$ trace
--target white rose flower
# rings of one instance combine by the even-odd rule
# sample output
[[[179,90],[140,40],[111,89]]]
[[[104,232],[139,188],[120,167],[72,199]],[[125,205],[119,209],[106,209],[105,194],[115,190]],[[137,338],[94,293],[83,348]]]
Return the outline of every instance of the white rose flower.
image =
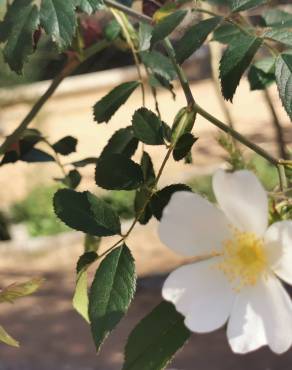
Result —
[[[175,193],[164,210],[159,229],[161,241],[176,252],[186,256],[208,255],[209,259],[180,267],[169,275],[163,286],[162,294],[165,300],[172,302],[178,311],[185,316],[185,325],[192,331],[198,333],[210,332],[219,328],[227,322],[227,337],[232,350],[237,353],[247,353],[267,344],[275,353],[282,353],[288,350],[292,343],[292,306],[290,298],[278,278],[292,285],[292,221],[280,221],[268,227],[268,200],[266,192],[254,174],[245,170],[229,173],[220,170],[213,176],[213,187],[220,209],[198,195],[190,192],[183,191]]]

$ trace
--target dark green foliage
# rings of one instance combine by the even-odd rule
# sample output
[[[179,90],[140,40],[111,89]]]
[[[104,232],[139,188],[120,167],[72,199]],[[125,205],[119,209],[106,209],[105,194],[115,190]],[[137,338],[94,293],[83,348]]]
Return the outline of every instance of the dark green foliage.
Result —
[[[43,140],[43,139],[39,131],[32,129],[28,129],[24,131],[24,132],[21,138],[13,144],[5,154],[1,161],[0,166],[8,163],[14,163],[18,161],[22,161],[30,163],[43,162],[51,162],[55,160],[51,155],[47,153],[42,150],[35,148],[36,145]]]
[[[68,187],[73,189],[77,188],[80,183],[82,178],[79,172],[75,169],[70,171],[64,180],[64,184],[68,186]]]
[[[232,24],[228,23],[224,23],[216,29],[213,34],[213,40],[225,44],[229,44],[236,37],[241,36],[242,32],[239,28]]]
[[[74,229],[96,236],[108,236],[118,234],[120,233],[120,221],[118,215],[111,209],[109,205],[89,192],[80,193],[69,189],[63,189],[56,192],[53,200],[55,213],[65,224]]]
[[[275,58],[273,57],[269,57],[260,60],[255,63],[251,66],[248,74],[248,78],[250,85],[251,90],[260,90],[264,89],[270,85],[275,81]]]
[[[283,105],[291,120],[292,120],[292,53],[283,53],[278,56],[276,62],[276,68],[275,75],[280,97]]]
[[[154,44],[159,41],[163,40],[165,38],[181,23],[185,16],[186,16],[187,12],[186,10],[179,10],[175,12],[174,12],[155,25],[153,30],[152,35],[151,43]]]
[[[190,331],[184,326],[184,318],[181,314],[177,312],[172,304],[168,302],[162,302],[136,326],[130,335],[125,350],[125,362],[122,370],[159,370],[164,369],[178,350],[186,343],[190,336]]]
[[[143,174],[144,181],[145,185],[149,187],[154,185],[156,181],[156,177],[155,172],[152,161],[150,155],[146,152],[144,150],[141,160],[141,167]]]
[[[151,196],[151,192],[145,187],[138,190],[137,191],[135,197],[134,206],[135,210],[135,214],[138,219],[139,223],[144,225],[148,223],[152,216],[152,211],[151,207],[149,203],[149,200]]]
[[[224,53],[220,63],[220,77],[221,81],[222,93],[225,99],[232,101],[234,94],[242,76],[245,71],[249,66],[257,51],[262,44],[262,40],[256,37],[242,34],[239,37],[232,39],[227,49]]]
[[[208,36],[218,25],[221,20],[221,17],[214,17],[203,21],[189,28],[184,35],[178,42],[175,48],[176,56],[178,62],[182,63],[203,45]]]
[[[154,74],[158,75],[168,81],[169,81],[173,80],[176,76],[176,72],[173,65],[172,64],[168,57],[165,56],[161,53],[157,51],[152,51],[148,52],[146,51],[142,51],[144,52],[140,52],[140,56],[143,62],[152,72]]]
[[[81,168],[91,164],[96,164],[98,159],[99,158],[93,157],[89,157],[78,161],[71,162],[73,163],[70,164],[78,168]]]
[[[263,13],[263,16],[266,26],[272,27],[283,28],[288,27],[292,27],[292,13],[290,13],[283,11],[279,9],[269,9]]]
[[[9,6],[4,19],[0,24],[0,42],[6,42],[3,52],[6,61],[12,70],[18,73],[21,73],[23,65],[34,50],[33,43],[33,34],[38,27],[39,23],[39,15],[37,6],[33,2],[33,0],[16,0]]]
[[[119,24],[116,20],[111,20],[106,26],[104,30],[104,35],[107,40],[112,41],[113,41],[119,37],[121,33],[121,28]]]
[[[134,134],[138,139],[146,144],[151,145],[160,145],[164,143],[163,134],[163,124],[159,117],[155,114],[149,110],[145,108],[140,108],[133,114],[132,122]]]
[[[122,245],[114,250],[109,254],[104,259],[97,270],[90,290],[89,299],[89,316],[92,334],[97,350],[97,352],[106,337],[116,326],[125,314],[133,298],[136,286],[136,278],[134,261],[130,251],[126,245]]]
[[[190,152],[193,145],[197,140],[191,133],[185,133],[179,138],[175,145],[173,152],[173,158],[177,161],[178,161],[186,157]]]
[[[138,33],[139,41],[139,50],[141,51],[145,51],[149,49],[151,45],[151,41],[153,28],[152,26],[146,23],[141,22],[139,26],[139,35]]]
[[[143,174],[140,166],[126,156],[122,154],[118,154],[110,154],[104,155],[98,159],[96,168],[95,175],[96,184],[101,187],[108,190],[130,190],[137,189],[143,182]]]
[[[133,128],[131,126],[124,128],[120,129],[114,133],[103,150],[101,154],[101,157],[108,154],[112,154],[114,153],[118,154],[122,154],[128,157],[132,157],[132,156],[135,152],[138,146],[138,140],[134,135]]]
[[[74,5],[79,9],[89,14],[93,14],[92,13],[100,8],[102,8],[103,2],[100,0],[73,0]]]
[[[267,2],[267,0],[231,0],[230,2],[231,10],[234,12],[238,12],[250,9],[258,6],[263,4]]]
[[[279,42],[283,44],[291,47],[292,45],[292,35],[291,28],[283,28],[277,29],[276,27],[265,32],[263,36],[264,38],[271,39],[271,40]]]
[[[6,241],[11,239],[9,229],[9,223],[7,218],[1,211],[0,213],[0,241]]]
[[[78,143],[77,139],[71,136],[67,136],[57,141],[54,145],[53,143],[53,148],[55,151],[56,152],[63,155],[67,155],[72,153],[76,151],[77,141]]]
[[[127,101],[130,96],[139,85],[140,83],[136,81],[123,83],[112,90],[105,96],[99,101],[95,104],[94,109],[94,116],[95,120],[99,123],[108,122],[117,110]]]
[[[55,41],[61,51],[69,47],[75,33],[77,24],[74,4],[72,1],[54,0],[42,0],[40,10],[40,18],[42,26],[48,35]]]
[[[76,270],[77,274],[78,273],[82,271],[80,270],[87,269],[88,266],[97,260],[98,256],[96,252],[87,252],[80,256],[80,257],[77,263]]]

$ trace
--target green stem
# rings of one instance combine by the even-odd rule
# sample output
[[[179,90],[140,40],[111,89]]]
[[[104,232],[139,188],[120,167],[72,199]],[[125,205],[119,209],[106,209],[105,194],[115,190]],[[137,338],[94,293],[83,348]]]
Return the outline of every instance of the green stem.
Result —
[[[136,68],[138,75],[140,83],[141,82],[140,86],[141,86],[142,101],[142,105],[145,106],[145,87],[143,82],[143,78],[140,66],[140,62],[138,54],[136,48],[132,39],[131,33],[129,29],[129,24],[128,20],[123,12],[116,10],[112,8],[111,11],[114,16],[122,29],[125,38],[129,47],[130,47],[133,57]],[[133,31],[135,30],[130,30]]]
[[[141,216],[144,212],[152,197],[155,192],[155,190],[162,175],[164,169],[171,154],[173,150],[173,146],[170,146],[166,154],[160,167],[154,183],[151,188],[149,197],[147,198],[142,208],[133,221],[125,235],[118,241],[108,249],[102,254],[98,257],[100,258],[106,255],[107,254],[127,239],[135,227],[139,220]]]
[[[163,44],[170,59],[177,73],[178,78],[185,95],[186,101],[187,99],[187,104],[191,106],[195,104],[195,101],[192,93],[190,87],[188,80],[183,70],[179,64],[177,63],[176,58],[175,52],[171,43],[169,39],[167,38],[166,38],[163,43]]]

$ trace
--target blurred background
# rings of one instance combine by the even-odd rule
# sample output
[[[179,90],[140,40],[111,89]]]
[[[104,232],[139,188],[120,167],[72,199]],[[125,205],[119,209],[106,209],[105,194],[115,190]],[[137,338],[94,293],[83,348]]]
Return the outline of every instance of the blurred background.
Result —
[[[139,278],[136,297],[128,313],[105,344],[97,358],[88,326],[73,309],[71,303],[75,285],[75,265],[83,250],[84,236],[67,228],[56,219],[52,207],[52,196],[60,186],[54,179],[63,175],[54,163],[28,163],[20,162],[2,165],[0,173],[0,287],[38,276],[46,278],[44,285],[35,295],[22,299],[14,305],[4,304],[0,305],[0,323],[22,343],[20,349],[14,349],[0,344],[0,370],[120,370],[123,359],[123,350],[127,336],[137,322],[161,301],[160,290],[167,273],[184,261],[161,244],[157,235],[157,221],[152,221],[146,226],[137,226],[130,238],[129,244],[136,260]],[[138,78],[136,69],[133,65],[131,53],[120,45],[115,45],[92,58],[76,71],[75,75],[66,79],[35,119],[31,127],[39,130],[53,143],[67,135],[72,135],[78,139],[77,152],[61,158],[63,165],[89,157],[97,157],[115,130],[130,125],[132,113],[141,105],[141,92],[137,90],[108,124],[97,125],[93,119],[92,106],[116,85]],[[291,124],[281,105],[275,85],[270,86],[268,92],[275,109],[273,115],[262,91],[251,91],[246,78],[241,82],[232,105],[219,99],[211,76],[210,49],[202,48],[184,66],[191,81],[191,89],[198,103],[223,121],[231,120],[234,128],[274,155],[279,157],[284,144],[279,141],[279,129],[288,155],[292,136]],[[38,49],[25,68],[23,76],[17,76],[8,69],[0,53],[0,138],[10,134],[31,108],[34,102],[49,86],[49,80],[63,67],[66,56],[60,56],[51,41],[42,36]],[[180,370],[246,370],[291,370],[292,352],[278,357],[265,348],[246,356],[234,356],[228,346],[224,329],[211,334],[193,335],[190,341],[167,369]],[[161,180],[160,188],[169,184],[184,182],[214,202],[211,184],[211,175],[216,168],[226,166],[227,149],[225,140],[211,124],[200,117],[196,121],[194,133],[199,139],[192,149],[193,164],[169,161]],[[123,220],[123,228],[127,228],[134,216],[133,207],[134,192],[106,192],[97,188],[94,182],[94,164],[79,168],[83,178],[78,190],[89,190],[99,195],[116,208]],[[178,110],[185,105],[185,98],[179,86],[174,82],[175,98],[168,90],[158,90],[158,100],[163,120],[171,124]],[[274,168],[262,159],[241,147],[244,155],[269,191],[277,185],[277,176]],[[104,13],[100,15],[81,18],[85,42],[90,44],[102,38],[104,25],[111,20]],[[164,153],[160,147],[147,147],[157,169],[160,165]],[[146,90],[146,106],[151,109],[155,108],[150,90]],[[113,240],[107,237],[102,243],[102,248],[109,246]],[[291,11],[290,1],[281,2],[286,9]],[[0,2],[0,20],[4,10],[4,1]],[[214,48],[211,53],[221,53],[222,49]],[[142,152],[138,151],[134,159],[138,160]],[[279,124],[275,125],[275,113]]]

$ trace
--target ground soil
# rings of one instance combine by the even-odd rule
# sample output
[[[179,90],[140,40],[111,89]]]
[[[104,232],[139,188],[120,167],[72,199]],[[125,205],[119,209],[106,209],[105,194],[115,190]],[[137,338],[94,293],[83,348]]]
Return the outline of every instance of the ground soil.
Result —
[[[59,245],[53,245],[48,251],[29,253],[9,251],[6,247],[0,249],[0,285],[4,286],[16,281],[22,281],[33,276],[42,276],[46,278],[46,282],[37,294],[19,301],[16,305],[0,305],[0,322],[10,333],[21,341],[21,349],[13,349],[0,344],[0,370],[117,370],[121,368],[123,357],[123,350],[127,336],[135,324],[161,300],[160,289],[167,272],[184,261],[159,243],[157,235],[157,223],[152,222],[146,227],[138,226],[128,242],[137,261],[138,272],[140,277],[136,297],[126,317],[107,341],[98,357],[96,357],[88,325],[73,311],[71,303],[75,277],[74,266],[78,257],[82,252],[82,235],[64,242]],[[86,95],[52,100],[34,123],[35,126],[41,125],[52,142],[67,134],[77,136],[80,140],[78,151],[71,159],[77,159],[98,154],[112,132],[118,128],[129,124],[131,115],[140,102],[139,91],[122,109],[108,126],[93,123],[90,107],[106,92],[91,93]],[[292,350],[281,356],[273,355],[269,350],[263,349],[245,356],[236,356],[231,353],[227,343],[224,328],[215,333],[204,335],[194,335],[186,346],[178,355],[168,369],[191,370],[290,370],[292,366]],[[250,93],[247,84],[243,82],[236,97],[232,111],[237,129],[276,155],[275,136],[269,115],[260,93]],[[200,118],[196,124],[195,134],[201,138],[194,148],[194,165],[187,167],[180,163],[171,162],[167,167],[161,185],[182,181],[195,174],[207,172],[221,164],[223,153],[216,142],[217,130]],[[40,166],[34,165],[19,164],[3,167],[0,172],[0,199],[4,207],[8,207],[14,200],[22,198],[28,190],[38,183],[48,183],[59,171],[51,165]],[[199,102],[217,116],[223,117],[210,81],[204,81],[192,85],[192,89]],[[176,102],[172,102],[168,93],[161,93],[160,98],[162,115],[167,122],[171,122],[178,108],[185,104],[182,92],[178,91]],[[29,108],[21,105],[0,111],[4,132],[8,133]],[[288,120],[279,103],[275,105],[283,125],[287,142],[291,142],[291,129]],[[89,168],[84,171],[85,178],[81,185],[82,189],[94,189],[93,168]],[[151,152],[154,158],[155,166],[158,167],[162,157],[161,149],[153,148]],[[276,90],[272,90],[273,100],[277,100]],[[103,248],[110,243],[111,239],[105,242]]]

